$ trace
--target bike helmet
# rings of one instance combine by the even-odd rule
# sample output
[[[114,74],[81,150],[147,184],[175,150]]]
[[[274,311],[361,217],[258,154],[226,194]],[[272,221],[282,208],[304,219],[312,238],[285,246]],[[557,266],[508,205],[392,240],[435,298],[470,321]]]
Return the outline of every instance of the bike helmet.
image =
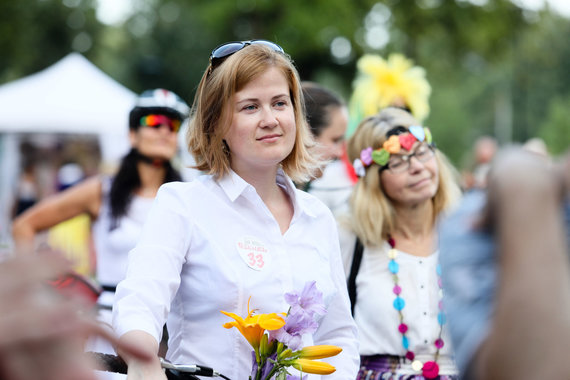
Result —
[[[188,105],[179,96],[172,92],[164,89],[158,89],[146,90],[138,96],[134,108],[130,111],[129,118],[129,125],[130,129],[135,130],[140,126],[140,119],[144,116],[155,113],[179,119],[182,121],[187,118],[190,110]]]

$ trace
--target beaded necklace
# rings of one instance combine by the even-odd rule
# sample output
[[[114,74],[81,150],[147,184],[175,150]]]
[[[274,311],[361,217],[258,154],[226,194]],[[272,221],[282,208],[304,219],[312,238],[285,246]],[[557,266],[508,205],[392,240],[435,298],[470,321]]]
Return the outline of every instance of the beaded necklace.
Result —
[[[391,248],[388,253],[389,260],[388,268],[392,275],[394,284],[393,293],[396,295],[392,306],[398,311],[400,322],[398,329],[402,336],[402,344],[406,352],[405,357],[412,362],[412,368],[416,371],[422,371],[423,378],[430,379],[435,379],[439,374],[439,367],[437,363],[440,351],[444,344],[442,337],[443,326],[446,321],[446,317],[443,311],[443,301],[442,303],[443,294],[441,276],[441,268],[439,263],[436,268],[436,272],[438,277],[439,295],[440,298],[438,304],[439,311],[437,319],[440,327],[438,337],[434,343],[437,349],[433,361],[427,361],[423,364],[420,360],[415,360],[415,353],[409,349],[409,340],[406,334],[408,330],[408,326],[404,323],[404,319],[402,311],[405,306],[405,301],[400,295],[402,290],[399,284],[399,279],[398,275],[399,269],[399,264],[394,260],[398,257],[398,252],[395,248],[395,240],[389,236],[388,241]]]

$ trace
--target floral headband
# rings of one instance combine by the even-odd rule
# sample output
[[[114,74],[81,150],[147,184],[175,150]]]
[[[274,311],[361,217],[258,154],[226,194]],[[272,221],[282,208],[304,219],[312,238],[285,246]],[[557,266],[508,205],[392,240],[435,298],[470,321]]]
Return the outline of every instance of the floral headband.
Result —
[[[432,142],[432,136],[429,128],[420,126],[409,126],[408,132],[396,135],[392,135],[386,140],[381,148],[374,150],[370,147],[363,149],[360,154],[360,158],[356,158],[352,164],[358,177],[364,177],[366,173],[365,171],[366,167],[370,166],[373,162],[381,166],[385,166],[388,162],[391,154],[396,154],[400,152],[401,148],[410,151],[416,141],[422,142],[425,141],[430,145]]]

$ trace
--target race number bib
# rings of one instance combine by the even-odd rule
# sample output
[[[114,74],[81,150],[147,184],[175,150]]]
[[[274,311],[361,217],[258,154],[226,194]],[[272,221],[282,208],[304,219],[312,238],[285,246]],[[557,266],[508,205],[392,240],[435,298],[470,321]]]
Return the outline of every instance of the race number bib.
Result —
[[[243,237],[237,240],[236,247],[242,259],[249,268],[259,271],[263,270],[264,268],[268,266],[270,259],[266,245],[259,239],[254,237]]]

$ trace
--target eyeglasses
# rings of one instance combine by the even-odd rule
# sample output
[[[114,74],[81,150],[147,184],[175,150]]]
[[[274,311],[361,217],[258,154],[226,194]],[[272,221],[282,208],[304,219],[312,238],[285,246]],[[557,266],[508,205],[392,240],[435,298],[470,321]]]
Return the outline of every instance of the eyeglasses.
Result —
[[[275,43],[267,40],[263,40],[238,41],[225,43],[215,48],[210,55],[209,60],[212,67],[214,67],[219,64],[222,60],[235,53],[250,45],[263,45],[268,47],[277,52],[284,53],[283,48]]]
[[[402,173],[408,170],[410,166],[411,157],[415,157],[419,162],[426,162],[430,160],[434,155],[434,147],[432,144],[428,144],[424,142],[419,145],[414,152],[408,155],[403,155],[399,156],[395,155],[391,156],[390,159],[386,165],[380,168],[380,172],[387,169],[394,174]]]
[[[164,125],[168,126],[171,132],[177,133],[179,130],[181,125],[181,121],[179,119],[171,118],[167,116],[158,114],[150,114],[140,118],[140,125],[157,129]]]

